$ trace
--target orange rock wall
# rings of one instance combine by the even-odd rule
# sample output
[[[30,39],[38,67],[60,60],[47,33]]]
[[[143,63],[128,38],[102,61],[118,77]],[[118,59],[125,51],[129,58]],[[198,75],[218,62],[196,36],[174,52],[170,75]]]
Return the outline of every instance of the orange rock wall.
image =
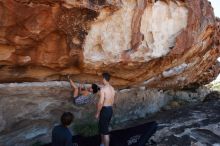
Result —
[[[205,84],[211,80],[219,73],[216,61],[219,56],[220,40],[219,20],[215,18],[211,4],[206,0],[197,0],[195,1],[187,0],[99,0],[11,0],[0,0],[0,83],[11,82],[62,80],[66,80],[66,75],[70,74],[74,80],[87,82],[91,83],[100,81],[100,76],[103,71],[107,71],[111,73],[112,77],[112,85],[119,87],[124,87],[144,84],[148,87],[153,87],[165,89],[170,88],[181,88],[189,86]]]

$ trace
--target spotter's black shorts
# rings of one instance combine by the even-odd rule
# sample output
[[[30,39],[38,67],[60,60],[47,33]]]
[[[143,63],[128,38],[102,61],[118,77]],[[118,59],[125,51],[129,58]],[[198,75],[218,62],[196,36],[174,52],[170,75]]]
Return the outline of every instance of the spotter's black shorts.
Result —
[[[109,126],[111,118],[113,113],[112,106],[106,106],[102,107],[102,108],[100,112],[99,125],[99,133],[103,135],[108,135],[109,131]]]

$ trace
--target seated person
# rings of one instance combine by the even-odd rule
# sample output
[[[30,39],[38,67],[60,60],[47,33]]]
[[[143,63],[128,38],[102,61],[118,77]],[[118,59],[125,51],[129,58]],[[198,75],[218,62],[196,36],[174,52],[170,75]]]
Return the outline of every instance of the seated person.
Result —
[[[72,135],[70,131],[67,127],[68,126],[71,124],[74,118],[73,114],[69,112],[64,112],[62,116],[61,117],[61,124],[53,128],[52,133],[52,146],[73,146],[72,139]]]
[[[92,84],[90,88],[87,89],[84,85],[84,88],[83,86],[77,87],[77,86],[68,76],[71,86],[72,86],[74,91],[72,92],[74,93],[73,96],[74,103],[78,105],[81,105],[94,102],[96,100],[94,99],[96,92],[97,94],[100,89],[96,84]]]

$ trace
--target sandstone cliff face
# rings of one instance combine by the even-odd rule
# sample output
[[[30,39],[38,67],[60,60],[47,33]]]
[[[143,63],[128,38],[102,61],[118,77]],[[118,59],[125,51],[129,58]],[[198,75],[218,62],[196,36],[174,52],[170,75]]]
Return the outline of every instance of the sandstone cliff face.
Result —
[[[65,74],[71,74],[74,79],[79,81],[96,82],[100,80],[100,74],[104,71],[108,71],[113,75],[112,85],[123,87],[138,84],[143,84],[148,87],[167,88],[181,88],[189,85],[204,84],[218,74],[218,68],[215,64],[216,60],[219,55],[220,44],[219,39],[220,33],[218,20],[215,19],[211,5],[207,0],[197,0],[195,1],[187,0],[89,0],[0,0],[0,74],[0,82],[46,81],[51,80],[64,80]]]

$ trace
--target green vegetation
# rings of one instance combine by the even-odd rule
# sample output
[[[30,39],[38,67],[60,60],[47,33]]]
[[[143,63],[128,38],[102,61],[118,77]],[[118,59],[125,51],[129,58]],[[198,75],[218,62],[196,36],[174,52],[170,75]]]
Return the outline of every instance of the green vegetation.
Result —
[[[86,137],[90,136],[93,136],[97,134],[98,134],[98,126],[97,122],[93,121],[89,121],[85,122],[81,123],[83,122],[76,122],[73,127],[74,134],[75,133]]]
[[[212,83],[207,85],[207,87],[215,91],[220,91],[220,82],[216,82],[218,83]]]
[[[212,89],[215,90],[220,91],[220,83],[217,83],[213,85]]]
[[[43,146],[44,144],[42,142],[38,141],[34,143],[30,146]]]

